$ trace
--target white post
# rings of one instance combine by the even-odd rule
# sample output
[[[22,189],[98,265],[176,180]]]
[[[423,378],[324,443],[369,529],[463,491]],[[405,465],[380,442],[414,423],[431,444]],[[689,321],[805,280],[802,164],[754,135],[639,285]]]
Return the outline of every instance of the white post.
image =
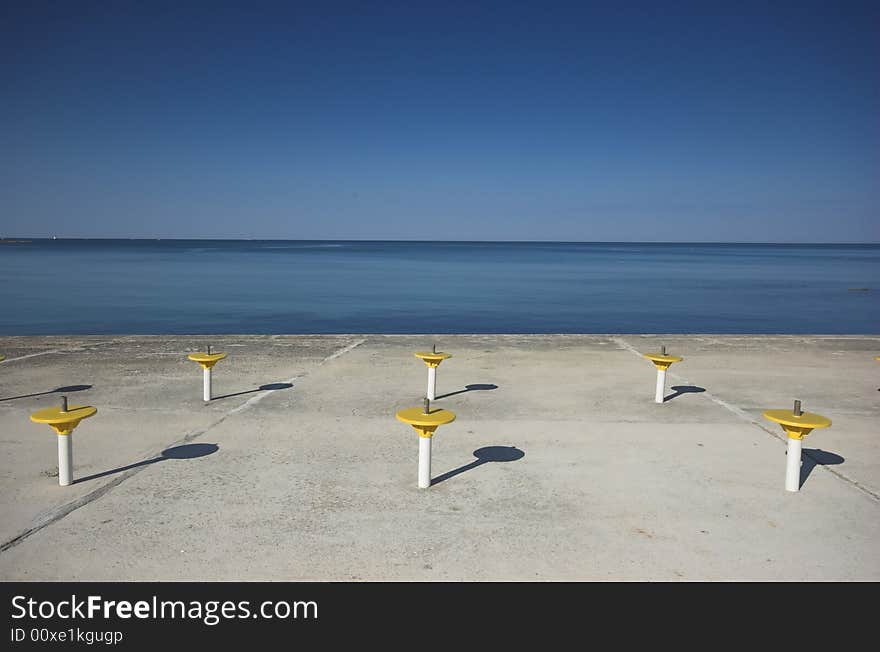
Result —
[[[800,482],[802,440],[789,437],[787,451],[786,478],[785,487],[787,491],[794,492],[799,492]]]
[[[437,367],[432,366],[428,366],[428,373],[427,398],[431,400],[435,400],[436,372]]]
[[[203,373],[204,383],[204,387],[203,398],[205,402],[211,402],[211,368],[204,368]]]
[[[431,483],[431,445],[432,438],[419,436],[419,457],[418,488],[429,488]]]
[[[663,403],[664,401],[666,369],[657,369],[657,377],[655,399],[655,403]]]
[[[58,435],[58,454],[59,486],[67,486],[71,485],[73,480],[72,475],[72,434],[66,435]]]

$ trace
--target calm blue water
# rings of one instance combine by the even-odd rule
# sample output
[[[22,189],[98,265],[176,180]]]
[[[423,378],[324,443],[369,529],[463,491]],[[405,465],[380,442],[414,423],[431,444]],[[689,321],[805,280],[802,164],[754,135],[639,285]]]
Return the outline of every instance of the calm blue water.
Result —
[[[0,334],[329,333],[869,333],[880,333],[880,245],[617,244],[549,243],[429,243],[408,242],[36,240],[22,244],[0,244]]]

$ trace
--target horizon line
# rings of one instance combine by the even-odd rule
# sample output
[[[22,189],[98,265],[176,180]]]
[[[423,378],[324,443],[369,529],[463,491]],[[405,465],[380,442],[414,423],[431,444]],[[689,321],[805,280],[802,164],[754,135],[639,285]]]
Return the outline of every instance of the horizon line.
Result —
[[[188,241],[265,242],[349,242],[353,243],[376,242],[424,243],[428,242],[445,243],[514,244],[536,244],[540,243],[553,244],[742,244],[765,245],[879,245],[880,241],[788,241],[690,240],[518,240],[470,240],[466,239],[448,240],[426,239],[386,239],[382,238],[362,239],[336,238],[312,238],[208,237],[144,237],[94,236],[90,237],[76,236],[1,236],[0,242],[45,240],[49,241],[66,240],[111,240],[134,241]]]

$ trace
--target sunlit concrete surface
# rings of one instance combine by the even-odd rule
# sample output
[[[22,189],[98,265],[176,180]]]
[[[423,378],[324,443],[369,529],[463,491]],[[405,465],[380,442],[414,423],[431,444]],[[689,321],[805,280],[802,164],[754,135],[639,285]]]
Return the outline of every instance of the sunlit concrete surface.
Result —
[[[880,580],[880,362],[880,336],[515,335],[403,336],[230,336],[0,337],[0,436],[3,452],[0,462],[0,580]],[[438,368],[436,406],[454,411],[458,418],[433,437],[433,487],[417,489],[418,436],[393,416],[398,409],[419,405],[426,386],[426,366],[412,354],[435,344],[454,355]],[[806,410],[832,418],[833,426],[807,436],[800,492],[785,492],[785,441],[781,428],[760,416],[766,408],[789,408],[796,397]],[[58,487],[56,435],[46,426],[29,422],[29,413],[59,402],[62,387],[71,402],[99,408],[74,434],[74,485]],[[661,346],[685,359],[669,370],[666,402],[654,404],[655,368],[639,354]],[[214,368],[212,403],[202,403],[202,370],[185,356],[210,344],[230,355]]]

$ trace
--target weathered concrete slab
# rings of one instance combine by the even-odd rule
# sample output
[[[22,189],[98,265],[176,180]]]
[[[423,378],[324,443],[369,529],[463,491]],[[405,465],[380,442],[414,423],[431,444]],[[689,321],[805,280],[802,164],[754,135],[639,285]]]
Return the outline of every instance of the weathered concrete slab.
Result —
[[[104,338],[101,346],[82,348],[85,338],[65,338],[71,353],[41,355],[0,366],[0,398],[58,384],[81,383],[94,386],[73,395],[99,407],[99,414],[76,431],[76,478],[141,462],[168,445],[190,436],[184,459],[164,459],[62,488],[43,472],[54,466],[54,433],[26,421],[29,412],[57,398],[56,394],[1,402],[3,542],[37,526],[35,531],[0,553],[0,577],[5,579],[384,580],[880,580],[880,454],[876,445],[880,398],[880,337],[598,336],[438,336],[439,348],[455,354],[438,369],[438,404],[459,414],[434,437],[433,487],[416,489],[417,436],[392,416],[401,407],[416,405],[425,391],[426,369],[411,353],[431,346],[430,336],[227,336],[210,339],[231,355],[216,375],[215,393],[235,393],[295,378],[289,389],[252,392],[201,405],[199,369],[184,358],[201,341],[185,338]],[[835,421],[830,429],[811,434],[804,445],[821,464],[807,463],[801,493],[783,491],[785,444],[775,425],[761,422],[761,409],[788,406],[794,397]],[[653,404],[654,367],[636,354],[662,344],[686,358],[670,372],[670,401]],[[46,338],[0,340],[0,351],[62,347]]]
[[[32,338],[33,344],[23,347],[19,337],[9,346],[2,340],[2,351],[13,350],[0,366],[0,437],[5,453],[0,475],[4,509],[0,525],[0,540],[5,542],[29,528],[43,515],[117,478],[106,473],[155,458],[165,447],[198,437],[230,411],[255,396],[273,391],[289,391],[283,382],[302,375],[323,358],[353,340],[345,337],[307,338],[279,341],[268,336],[247,338],[247,346],[235,337],[210,337],[217,350],[227,349],[231,356],[215,368],[213,390],[218,399],[206,406],[202,400],[202,373],[197,364],[186,359],[186,354],[195,351],[208,340],[204,337],[72,338]],[[64,393],[72,404],[90,404],[99,408],[98,415],[82,423],[74,434],[75,485],[64,488],[57,486],[56,435],[48,427],[29,422],[30,413],[58,402]],[[15,360],[22,350],[47,354]],[[267,384],[279,389],[259,390]],[[236,352],[246,347],[245,356]]]

